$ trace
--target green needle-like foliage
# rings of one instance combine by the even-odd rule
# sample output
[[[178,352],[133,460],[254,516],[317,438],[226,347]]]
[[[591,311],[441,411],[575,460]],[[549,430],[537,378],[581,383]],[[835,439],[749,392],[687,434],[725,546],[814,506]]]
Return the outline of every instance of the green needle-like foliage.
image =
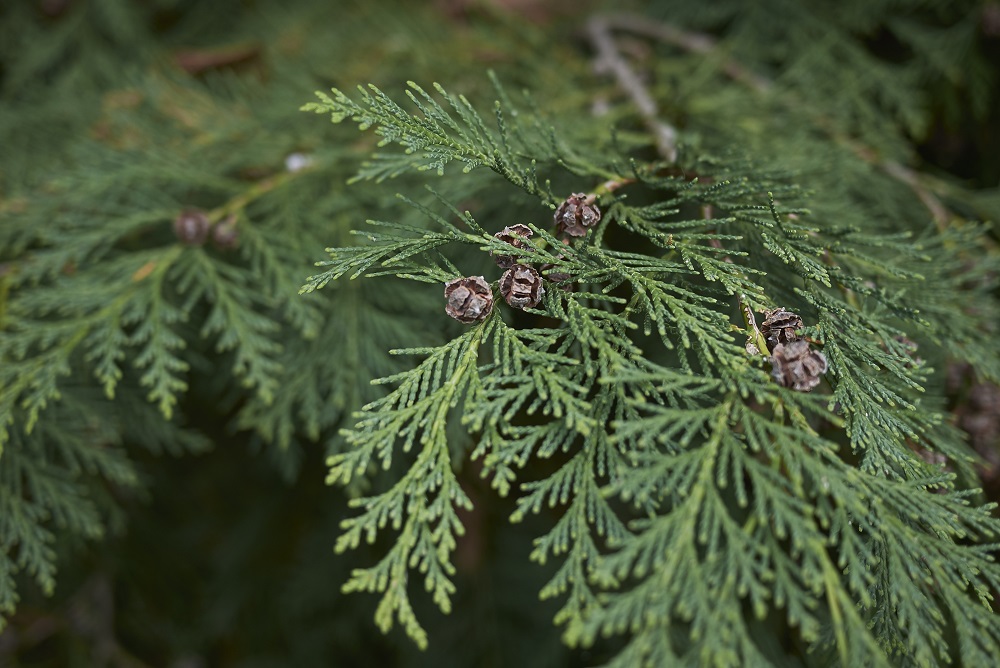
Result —
[[[394,385],[393,393],[365,407],[346,436],[350,449],[330,460],[330,483],[346,484],[374,469],[401,471],[386,491],[355,501],[362,513],[344,521],[338,552],[392,531],[392,547],[374,568],[355,571],[344,591],[374,591],[382,596],[376,620],[385,631],[396,618],[421,647],[429,641],[414,612],[407,578],[419,574],[441,611],[450,612],[452,556],[469,501],[454,477],[462,456],[471,457],[499,495],[518,494],[512,521],[558,508],[551,530],[537,539],[532,560],[562,564],[539,595],[563,601],[556,618],[568,644],[588,646],[604,635],[627,637],[612,665],[766,665],[783,661],[780,649],[757,642],[754,625],[777,615],[815,662],[829,652],[843,665],[932,664],[958,657],[968,665],[981,665],[1000,648],[1000,623],[990,607],[1000,574],[991,552],[1000,522],[920,452],[959,454],[962,448],[940,427],[941,415],[920,400],[929,374],[902,339],[907,335],[973,349],[987,344],[976,314],[954,310],[940,321],[923,311],[923,288],[949,282],[948,267],[984,232],[972,226],[918,240],[906,235],[872,232],[810,214],[808,194],[750,161],[705,159],[681,145],[678,164],[639,161],[632,152],[573,143],[578,154],[604,152],[601,166],[566,159],[553,117],[547,143],[510,145],[520,128],[506,119],[526,117],[500,89],[491,127],[466,99],[435,85],[444,106],[411,82],[410,111],[373,86],[354,99],[337,89],[304,108],[375,131],[384,150],[370,164],[392,165],[392,173],[363,167],[359,176],[380,179],[412,169],[447,176],[450,163],[496,172],[498,185],[469,184],[480,199],[506,181],[537,201],[534,215],[481,221],[442,202],[438,212],[419,207],[432,220],[430,231],[376,222],[360,246],[333,248],[304,291],[347,279],[446,281],[461,277],[448,246],[463,245],[563,274],[562,281],[547,280],[544,302],[522,314],[498,303],[492,313],[440,347],[400,351],[425,357],[415,368],[377,381]],[[769,373],[766,353],[741,343],[759,341],[754,321],[733,322],[734,314],[790,306],[812,325],[805,331],[830,362],[826,382],[813,394],[782,387]],[[585,238],[558,240],[547,225],[554,180],[594,195],[605,214]],[[514,223],[529,223],[534,234],[521,248],[506,246],[492,234]],[[450,443],[449,419],[465,425],[467,448]],[[544,476],[528,473],[531,462],[552,460]],[[965,243],[943,241],[957,232]]]
[[[0,665],[451,666],[991,666],[1000,652],[997,492],[1000,413],[997,92],[1000,11],[975,0],[710,3],[403,2],[46,0],[0,6],[0,624]],[[490,308],[466,310],[458,290],[486,284]]]

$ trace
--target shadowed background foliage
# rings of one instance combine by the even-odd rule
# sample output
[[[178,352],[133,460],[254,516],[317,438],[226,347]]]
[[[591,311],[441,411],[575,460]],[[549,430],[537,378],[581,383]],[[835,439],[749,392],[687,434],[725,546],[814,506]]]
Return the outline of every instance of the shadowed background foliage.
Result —
[[[552,117],[579,119],[564,131],[582,138],[613,125],[626,146],[644,129],[625,95],[595,67],[583,23],[602,3],[519,0],[411,2],[124,0],[21,0],[0,6],[0,330],[4,337],[1,406],[9,433],[0,456],[0,546],[4,550],[3,587],[0,664],[14,666],[509,666],[593,665],[615,654],[619,640],[600,641],[590,650],[566,649],[552,620],[560,601],[537,599],[557,565],[529,562],[532,543],[558,517],[555,509],[511,525],[514,500],[498,498],[466,461],[458,478],[476,505],[455,555],[458,591],[451,616],[418,609],[432,641],[419,652],[398,628],[383,637],[372,623],[373,597],[340,593],[352,570],[384,553],[386,540],[340,556],[332,553],[349,495],[324,483],[326,455],[339,451],[350,414],[385,391],[368,381],[402,370],[409,361],[385,353],[391,348],[438,345],[453,334],[436,294],[395,292],[371,281],[297,295],[324,247],[348,245],[363,220],[414,217],[392,194],[420,192],[417,178],[405,174],[388,185],[347,182],[375,147],[374,138],[297,111],[315,91],[372,81],[393,94],[410,81],[439,81],[481,103],[494,99],[488,69],[510,90],[525,88]],[[1000,112],[997,105],[1000,5],[990,2],[841,2],[833,15],[819,3],[632,3],[631,9],[679,32],[652,38],[639,29],[619,42],[693,152],[736,145],[767,165],[778,165],[815,191],[811,209],[831,220],[864,201],[875,229],[922,230],[933,217],[1000,220]],[[1000,497],[1000,395],[996,352],[983,347],[976,360],[932,358],[941,406],[983,459],[956,466],[968,486],[980,475],[987,500]],[[172,224],[180,211],[198,208],[239,227],[239,246],[182,247]],[[461,202],[481,219],[514,218],[531,203],[512,195]],[[434,183],[444,198],[460,199],[482,175]],[[976,275],[994,301],[980,305],[996,328],[995,274]],[[127,342],[102,327],[110,314],[124,322]],[[972,253],[995,255],[995,231]],[[179,340],[159,340],[167,324]],[[373,487],[395,479],[389,470]]]

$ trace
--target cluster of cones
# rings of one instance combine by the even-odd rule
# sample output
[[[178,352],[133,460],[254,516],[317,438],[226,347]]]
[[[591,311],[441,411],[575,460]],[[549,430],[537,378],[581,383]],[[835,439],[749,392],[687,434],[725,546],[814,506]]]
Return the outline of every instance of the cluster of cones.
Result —
[[[523,310],[537,307],[545,293],[544,281],[558,283],[569,278],[566,274],[548,273],[543,277],[541,272],[551,269],[553,265],[543,265],[540,270],[527,263],[519,263],[513,255],[490,253],[499,268],[506,270],[498,282],[501,295],[509,306]],[[469,276],[455,279],[445,284],[446,313],[461,322],[469,324],[486,318],[492,310],[494,298],[490,285],[483,276]],[[585,236],[588,230],[601,220],[601,212],[595,204],[593,196],[576,193],[565,200],[554,213],[555,232],[564,238]],[[527,241],[534,233],[526,225],[514,224],[495,234],[495,238],[515,248],[525,248]]]

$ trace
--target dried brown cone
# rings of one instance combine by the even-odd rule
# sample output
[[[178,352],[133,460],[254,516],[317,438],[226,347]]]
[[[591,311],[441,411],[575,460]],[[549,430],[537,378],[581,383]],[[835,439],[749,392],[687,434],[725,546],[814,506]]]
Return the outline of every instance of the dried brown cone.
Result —
[[[545,279],[554,284],[560,284],[570,280],[573,277],[569,273],[557,271],[551,271],[557,267],[557,265],[553,263],[547,263],[540,266],[539,270]],[[559,259],[563,259],[560,254]],[[569,286],[560,286],[564,288]]]
[[[488,316],[492,310],[494,298],[491,288],[482,275],[455,279],[445,284],[444,294],[447,301],[445,310],[448,315],[464,323],[472,323],[482,320]]]
[[[229,250],[235,248],[239,242],[239,232],[235,216],[230,216],[215,225],[212,229],[211,236],[214,245],[220,249],[225,250]]]
[[[183,211],[175,220],[173,225],[175,234],[180,242],[189,246],[201,246],[206,242],[210,228],[210,222],[206,214],[202,210],[191,209]]]
[[[495,238],[500,240],[516,248],[526,248],[526,239],[530,238],[533,234],[532,230],[524,224],[516,224],[511,226],[505,227],[502,231],[495,234]],[[508,269],[516,263],[516,257],[509,255],[498,255],[491,252],[491,256],[499,267],[503,269]]]
[[[545,292],[541,275],[532,267],[524,265],[515,265],[504,273],[500,280],[499,286],[501,294],[510,306],[522,309],[536,307],[540,301]]]
[[[775,346],[770,359],[772,366],[772,376],[781,385],[798,391],[807,392],[814,388],[820,383],[821,377],[828,369],[827,359],[821,352],[811,350],[808,341],[800,339],[786,343],[779,343]]]
[[[773,352],[777,344],[786,344],[799,339],[795,331],[803,327],[803,322],[800,316],[782,307],[778,307],[764,312],[765,318],[760,326],[760,330],[766,341],[769,352]]]
[[[557,234],[563,234],[574,237],[582,237],[586,235],[588,229],[595,226],[601,219],[600,209],[593,203],[593,199],[582,193],[574,193],[563,202],[557,209],[554,215],[554,219]]]

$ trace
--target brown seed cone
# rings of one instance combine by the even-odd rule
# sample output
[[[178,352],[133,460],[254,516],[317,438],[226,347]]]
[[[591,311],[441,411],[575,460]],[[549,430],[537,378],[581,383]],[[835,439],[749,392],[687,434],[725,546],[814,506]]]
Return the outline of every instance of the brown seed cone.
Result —
[[[554,219],[557,234],[563,234],[574,237],[582,237],[586,235],[588,229],[596,225],[601,219],[600,209],[583,193],[574,193],[563,202],[557,209],[554,215]]]
[[[541,275],[534,268],[524,265],[515,265],[504,273],[500,280],[499,286],[501,294],[510,306],[522,309],[536,307],[540,301],[545,292]]]
[[[235,216],[230,216],[215,225],[212,229],[211,234],[212,240],[216,247],[223,250],[227,250],[235,248],[239,242],[239,231],[236,224],[236,220]]]
[[[808,341],[800,339],[786,343],[779,343],[775,346],[770,359],[772,366],[772,375],[779,384],[799,391],[808,392],[819,384],[821,377],[828,369],[827,360],[821,352],[811,350]]]
[[[210,229],[210,223],[205,213],[200,210],[193,209],[183,211],[174,221],[174,231],[178,240],[185,245],[192,246],[200,246],[205,243]]]
[[[533,235],[532,230],[524,224],[516,224],[505,228],[500,232],[496,233],[494,237],[516,248],[526,248],[525,240]],[[508,269],[516,263],[516,257],[509,255],[498,255],[491,252],[491,256],[499,267],[503,269]]]
[[[539,271],[543,276],[543,278],[551,283],[557,285],[569,281],[573,276],[567,272],[551,271],[557,267],[557,265],[553,263],[546,263],[539,266]],[[557,259],[564,259],[564,255],[558,254]],[[571,286],[567,285],[560,287],[568,288]]]
[[[769,351],[773,352],[777,344],[787,344],[797,339],[796,330],[804,326],[800,316],[782,307],[764,311],[765,318],[759,328],[767,343]]]
[[[540,266],[539,270],[545,279],[554,284],[560,284],[566,282],[572,278],[571,274],[564,272],[552,271],[558,265],[551,263],[547,263]]]
[[[448,315],[464,323],[471,323],[485,319],[492,310],[494,298],[491,288],[482,275],[455,279],[445,284],[444,294],[447,301],[445,310]]]

